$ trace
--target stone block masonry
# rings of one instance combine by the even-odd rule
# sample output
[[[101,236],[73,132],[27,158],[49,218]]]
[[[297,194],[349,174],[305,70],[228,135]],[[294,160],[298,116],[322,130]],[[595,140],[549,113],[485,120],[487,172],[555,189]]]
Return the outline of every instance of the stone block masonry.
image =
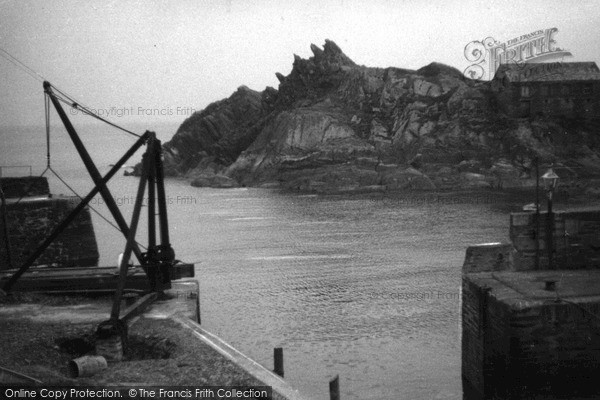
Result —
[[[553,212],[553,244],[554,254],[553,260],[555,268],[564,269],[600,269],[600,211],[584,211],[574,212]],[[536,257],[538,257],[539,268],[544,269],[548,267],[547,240],[548,236],[547,229],[548,223],[547,212],[539,213],[539,220],[535,213],[511,213],[510,238],[516,252],[513,268],[518,271],[536,269]]]
[[[44,177],[6,177],[0,178],[0,182],[5,198],[33,197],[36,196],[50,196],[49,187],[47,179]]]
[[[492,243],[470,246],[467,250],[465,260],[463,267],[463,271],[470,272],[475,272],[493,270],[508,270],[513,263],[514,251],[512,244]]]
[[[0,270],[20,267],[26,259],[79,202],[79,198],[69,197],[48,197],[48,193],[36,193],[36,197],[29,197],[6,199],[5,218],[0,218]],[[77,217],[55,240],[33,264],[62,267],[79,266],[96,266],[99,258],[98,248],[89,210],[85,208]],[[37,178],[23,178],[23,182],[17,182],[12,188],[28,189],[14,192],[18,196],[30,194],[31,187],[26,181],[32,182],[39,187],[48,187],[47,182],[40,184]],[[7,244],[10,245],[10,257],[13,265],[8,264]],[[4,219],[8,233],[8,239],[5,235]],[[3,178],[1,182],[3,186],[7,178]]]
[[[595,242],[600,236],[600,212],[594,211],[557,213],[555,223],[555,269],[547,269],[545,234],[546,214],[541,214],[541,228],[538,236],[534,213],[511,214],[510,236],[513,242],[506,244],[495,243],[468,247],[463,268],[462,293],[462,373],[466,398],[489,399],[517,399],[600,398],[600,384],[597,379],[600,369],[600,272]],[[539,269],[536,269],[536,250],[540,253]],[[565,231],[567,240],[560,244]],[[570,255],[560,257],[561,251]]]

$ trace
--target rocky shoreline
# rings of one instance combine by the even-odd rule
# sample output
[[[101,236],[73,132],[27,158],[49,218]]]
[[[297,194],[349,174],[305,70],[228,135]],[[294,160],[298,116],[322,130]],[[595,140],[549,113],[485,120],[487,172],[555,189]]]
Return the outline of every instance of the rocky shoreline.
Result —
[[[416,71],[394,67],[376,68],[357,65],[334,42],[327,40],[322,48],[311,44],[313,56],[307,59],[295,56],[291,73],[287,76],[275,73],[280,83],[277,89],[269,87],[260,92],[242,86],[228,98],[214,103],[185,120],[171,140],[163,144],[165,175],[183,177],[197,187],[229,188],[234,187],[264,187],[317,193],[379,191],[534,187],[535,162],[540,164],[540,174],[551,165],[566,182],[593,181],[600,176],[600,139],[596,135],[599,125],[596,121],[546,117],[514,118],[502,113],[496,102],[492,83],[467,79],[458,69],[434,62]]]

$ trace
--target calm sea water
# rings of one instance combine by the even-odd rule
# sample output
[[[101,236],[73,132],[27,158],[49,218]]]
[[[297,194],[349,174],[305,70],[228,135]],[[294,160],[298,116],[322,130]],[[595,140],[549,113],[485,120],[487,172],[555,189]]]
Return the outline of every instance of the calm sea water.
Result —
[[[166,183],[172,242],[178,259],[196,263],[196,276],[200,283],[202,324],[266,367],[272,368],[273,347],[284,347],[286,380],[313,398],[328,399],[328,380],[339,373],[342,399],[461,399],[459,307],[461,267],[467,245],[508,239],[508,210],[531,200],[481,193],[443,197],[433,194],[387,197],[375,196],[324,196],[289,194],[260,189],[198,189],[181,180],[171,179]],[[46,166],[44,129],[4,129],[0,131],[0,165],[33,165],[34,174],[40,174]],[[81,194],[86,193],[93,185],[63,130],[53,128],[52,167]],[[81,135],[103,174],[132,143],[133,139],[100,126],[81,127]],[[118,254],[124,250],[124,240],[115,229],[93,213],[94,223],[103,265],[114,265]],[[130,217],[138,179],[118,175],[109,186],[128,221]],[[49,175],[53,193],[70,193],[58,180]],[[167,140],[177,126],[164,126],[157,130],[159,137]],[[106,217],[110,215],[98,197],[91,204]]]

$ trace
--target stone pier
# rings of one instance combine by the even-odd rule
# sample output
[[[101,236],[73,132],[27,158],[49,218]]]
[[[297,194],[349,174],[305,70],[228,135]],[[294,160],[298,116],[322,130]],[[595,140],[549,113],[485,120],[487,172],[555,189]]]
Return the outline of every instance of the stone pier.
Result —
[[[25,260],[80,201],[78,197],[50,196],[46,177],[24,177],[22,178],[0,178],[1,183],[6,199],[6,205],[0,209],[5,214],[0,216],[0,271],[20,267]],[[76,266],[81,267],[97,265],[99,257],[98,248],[89,209],[85,208],[65,230],[61,233],[41,256],[35,261],[34,265],[44,265],[62,267]],[[3,222],[6,221],[6,230]]]
[[[494,243],[468,247],[463,270],[462,303],[462,365],[463,387],[468,399],[517,399],[600,398],[600,382],[597,377],[600,371],[600,211],[560,212],[553,215],[555,223],[547,225],[547,214],[523,213],[510,214],[510,244]],[[549,226],[553,226],[553,264],[550,270],[547,243]]]

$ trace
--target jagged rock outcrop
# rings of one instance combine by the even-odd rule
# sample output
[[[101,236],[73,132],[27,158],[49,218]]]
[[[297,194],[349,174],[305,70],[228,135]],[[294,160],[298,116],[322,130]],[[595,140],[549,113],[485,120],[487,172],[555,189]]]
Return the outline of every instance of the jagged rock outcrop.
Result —
[[[229,98],[212,104],[185,120],[172,139],[164,145],[166,174],[186,176],[197,186],[228,187],[239,185],[288,188],[319,191],[420,189],[472,187],[505,187],[531,183],[532,158],[537,157],[543,161],[561,163],[572,171],[586,170],[600,173],[599,141],[593,134],[596,126],[588,121],[572,121],[511,118],[499,112],[488,83],[468,80],[457,69],[435,62],[415,71],[398,68],[373,68],[357,65],[332,41],[326,40],[323,49],[311,44],[312,57],[305,59],[295,55],[290,75],[275,73],[280,83],[278,89],[268,87],[261,93],[242,86]],[[571,140],[565,144],[565,131]]]
[[[186,174],[191,177],[210,176],[217,174],[227,166],[236,160],[240,153],[250,145],[260,132],[261,123],[269,108],[270,96],[273,92],[267,89],[262,93],[251,90],[245,86],[241,87],[227,99],[212,104],[200,112],[195,113],[185,120],[171,140],[163,145],[165,174],[173,176]],[[222,180],[209,179],[209,181],[221,182]]]

